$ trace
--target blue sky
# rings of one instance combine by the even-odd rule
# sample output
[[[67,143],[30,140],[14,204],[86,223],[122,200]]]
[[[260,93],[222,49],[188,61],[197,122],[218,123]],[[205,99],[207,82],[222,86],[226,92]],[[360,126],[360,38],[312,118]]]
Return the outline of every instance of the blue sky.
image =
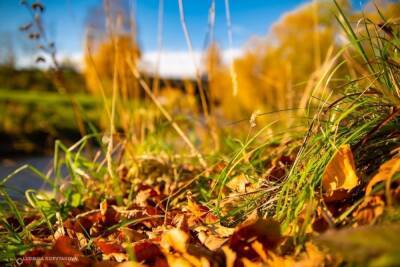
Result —
[[[83,40],[87,15],[94,6],[101,5],[102,0],[42,0],[41,2],[47,7],[44,16],[46,28],[51,39],[55,41],[59,53],[65,56],[79,56],[82,52]],[[233,48],[238,49],[243,46],[250,37],[256,35],[265,35],[272,23],[278,20],[281,15],[296,8],[309,1],[305,0],[230,0],[230,5],[233,30]],[[140,46],[144,54],[154,52],[157,48],[157,28],[158,0],[132,0],[135,7],[135,13],[137,18]],[[178,0],[164,0],[164,19],[163,52],[182,52],[187,50],[187,48],[179,18]],[[202,50],[208,23],[208,8],[211,0],[183,0],[187,24],[195,50]],[[15,42],[20,42],[22,35],[18,31],[19,26],[29,21],[29,13],[20,5],[19,0],[0,0],[0,34],[5,34],[12,37]],[[216,0],[215,38],[222,49],[227,49],[227,30],[225,18],[224,0]],[[352,3],[357,6],[366,0],[359,0]]]

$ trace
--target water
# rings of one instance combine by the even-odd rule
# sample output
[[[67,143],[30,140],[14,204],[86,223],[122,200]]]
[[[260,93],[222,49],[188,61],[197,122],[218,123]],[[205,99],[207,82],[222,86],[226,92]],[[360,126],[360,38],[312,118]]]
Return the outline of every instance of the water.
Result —
[[[21,172],[9,180],[5,185],[8,192],[13,199],[20,199],[24,198],[24,192],[28,189],[42,190],[46,190],[50,189],[48,185],[45,184],[43,180],[31,171],[28,169],[26,169]],[[0,180],[4,179],[8,175],[14,171],[18,168],[26,164],[31,165],[43,173],[46,174],[48,170],[50,170],[52,166],[52,157],[34,156],[36,157],[29,157],[17,159],[9,160],[4,160],[0,162]]]

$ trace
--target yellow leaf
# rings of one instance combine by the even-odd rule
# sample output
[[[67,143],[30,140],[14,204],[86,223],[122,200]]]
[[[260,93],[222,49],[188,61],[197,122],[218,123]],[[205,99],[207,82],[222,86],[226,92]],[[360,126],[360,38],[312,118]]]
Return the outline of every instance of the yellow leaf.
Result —
[[[320,266],[324,266],[325,258],[325,256],[321,250],[313,244],[309,242],[305,244],[306,250],[300,261],[299,261],[297,265],[300,266],[306,266],[311,267],[316,266],[314,267]]]
[[[265,252],[262,244],[256,240],[257,241],[254,241],[251,245],[252,247],[260,257],[264,263],[266,263],[268,259],[267,260],[267,256],[266,252]]]
[[[167,260],[168,264],[168,266],[175,267],[192,267],[192,265],[185,259],[181,257],[177,257],[172,255],[166,255]]]
[[[127,262],[120,263],[114,267],[139,267],[143,266],[142,264],[132,261],[125,261]]]
[[[234,263],[236,259],[236,253],[231,249],[227,246],[223,246],[222,249],[225,255],[226,261],[226,267],[234,267]]]
[[[201,262],[201,266],[204,267],[210,267],[210,263],[206,258],[202,257],[200,259]]]
[[[245,193],[246,191],[246,186],[250,183],[244,174],[239,174],[230,180],[226,185],[229,188],[235,192],[241,193]]]
[[[204,260],[207,260],[205,259],[202,261],[201,257],[200,259],[194,256],[187,253],[183,253],[183,255],[181,257],[185,259],[185,260],[191,264],[191,266],[198,267],[203,267],[205,263]]]
[[[177,251],[182,253],[186,252],[186,247],[188,239],[189,238],[187,234],[181,230],[177,228],[173,228],[173,229],[166,231],[162,236],[161,245],[164,249],[169,250],[170,246],[171,247]]]
[[[378,172],[369,182],[366,188],[366,196],[370,195],[370,194],[372,190],[373,186],[382,181],[386,180],[390,182],[390,180],[396,173],[400,171],[400,158],[398,157],[390,160],[381,165]]]
[[[341,189],[348,190],[348,191],[352,189],[358,185],[359,179],[356,173],[355,169],[355,165],[352,152],[349,145],[345,144],[340,147],[336,153],[329,162],[326,167],[323,175],[322,184],[323,188],[328,195],[332,195],[334,191]]]
[[[242,258],[242,262],[244,266],[245,267],[261,267],[263,266],[261,262],[256,262],[250,261],[250,260],[246,258]]]
[[[313,244],[309,242],[305,244],[305,251],[300,254],[296,256],[295,255],[281,256],[277,255],[270,251],[268,254],[269,257],[267,262],[267,266],[276,267],[290,267],[294,266],[301,267],[310,267],[325,266],[325,256],[322,251],[321,251]]]
[[[226,238],[221,238],[212,234],[208,234],[204,232],[200,232],[198,235],[200,242],[210,250],[214,251],[220,248],[228,239]]]
[[[295,260],[291,257],[278,256],[272,252],[269,252],[268,254],[269,258],[267,262],[267,266],[276,267],[286,267],[295,266]]]

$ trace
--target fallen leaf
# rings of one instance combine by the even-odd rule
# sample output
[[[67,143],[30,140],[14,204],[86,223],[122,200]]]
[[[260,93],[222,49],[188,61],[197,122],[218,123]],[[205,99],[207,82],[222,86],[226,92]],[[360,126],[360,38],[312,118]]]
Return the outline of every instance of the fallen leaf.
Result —
[[[400,172],[400,157],[396,157],[388,161],[381,165],[378,172],[369,182],[366,188],[365,196],[369,196],[370,195],[373,187],[374,186],[378,183],[386,180],[388,181],[398,172]]]
[[[168,265],[171,267],[192,267],[192,266],[189,261],[181,257],[177,257],[172,255],[168,255],[167,257]]]
[[[352,152],[350,146],[347,144],[342,145],[331,159],[327,165],[324,171],[322,181],[322,186],[328,196],[332,195],[336,191],[342,189],[348,191],[352,189],[358,185],[359,179],[356,173],[354,160]]]
[[[296,264],[297,266],[312,267],[325,266],[325,256],[321,250],[311,242],[307,242],[305,245],[306,251],[302,254],[300,259]]]
[[[232,178],[226,185],[229,188],[233,191],[236,192],[241,193],[245,193],[246,191],[246,187],[249,183],[249,182],[245,175],[242,173]]]
[[[283,155],[283,156],[276,158],[272,161],[271,166],[267,171],[264,179],[274,181],[281,181],[286,175],[292,165],[294,161],[293,157]]]
[[[250,260],[246,258],[243,258],[241,259],[244,266],[245,267],[261,267],[264,265],[260,262],[256,262],[250,261]]]
[[[75,233],[79,243],[79,246],[81,249],[86,247],[88,244],[87,240],[84,234],[80,233],[81,232],[77,232]]]
[[[252,247],[260,257],[261,258],[263,262],[267,262],[267,255],[261,243],[257,241],[256,241],[251,244]]]
[[[100,212],[102,216],[105,216],[106,212],[108,208],[108,205],[107,200],[103,200],[100,204]]]
[[[177,228],[173,228],[164,232],[162,236],[161,245],[164,249],[169,250],[171,246],[174,250],[175,250],[182,253],[186,252],[187,242],[189,238],[189,237],[186,233],[181,230]]]
[[[226,238],[221,238],[211,234],[208,235],[207,233],[202,231],[203,232],[199,232],[198,237],[201,243],[209,249],[213,251],[214,251],[221,247],[228,239]]]
[[[151,263],[157,261],[157,259],[163,256],[162,252],[159,246],[152,242],[148,241],[143,241],[135,243],[134,242],[133,249],[136,260],[140,262]]]
[[[299,267],[314,267],[327,266],[325,260],[326,258],[322,251],[311,242],[307,242],[305,245],[305,251],[304,251],[297,255],[291,255],[281,256],[271,252],[267,255],[269,256],[266,262],[267,266],[276,267],[290,267],[294,266]],[[330,266],[337,266],[335,265],[327,265]]]
[[[116,243],[112,242],[108,242],[101,240],[95,240],[94,242],[95,244],[103,254],[120,253],[124,252],[125,251],[123,247],[120,245]]]
[[[118,238],[123,241],[132,242],[136,242],[146,239],[146,235],[144,233],[131,229],[127,227],[121,227],[120,229],[120,233],[118,234]]]
[[[296,266],[296,262],[295,261],[292,257],[288,257],[280,256],[276,254],[271,252],[270,254],[269,252],[269,257],[267,262],[267,266],[274,267],[289,267]]]
[[[108,254],[103,254],[103,260],[115,260],[117,262],[123,262],[128,260],[128,255],[125,253],[110,253]]]
[[[82,255],[80,251],[79,250],[78,245],[76,241],[66,236],[60,236],[56,241],[53,248],[53,252],[55,252],[55,253],[67,256],[77,256]]]
[[[223,246],[222,249],[223,253],[224,251],[226,262],[226,267],[234,267],[234,265],[236,258],[236,254],[232,249],[227,246]]]
[[[127,262],[120,263],[115,266],[116,267],[141,267],[145,265],[143,265],[133,261],[125,261]]]
[[[369,224],[375,220],[377,218],[383,214],[385,204],[381,198],[382,197],[376,196],[370,196],[365,198],[363,202],[357,209],[352,216],[356,219],[357,225],[362,225]]]
[[[245,257],[251,260],[259,257],[257,252],[250,246],[254,241],[258,241],[262,246],[265,251],[275,249],[284,239],[281,234],[280,227],[279,223],[271,219],[264,219],[258,218],[258,219],[246,222],[237,229],[229,240],[229,245],[232,250],[236,252],[239,257]]]

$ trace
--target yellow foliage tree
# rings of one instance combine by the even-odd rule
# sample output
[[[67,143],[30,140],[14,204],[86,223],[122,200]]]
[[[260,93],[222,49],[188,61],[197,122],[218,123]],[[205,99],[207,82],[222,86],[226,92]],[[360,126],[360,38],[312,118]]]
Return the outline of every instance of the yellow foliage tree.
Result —
[[[91,93],[96,95],[101,93],[102,89],[106,95],[110,95],[113,87],[113,80],[115,75],[116,77],[120,95],[126,98],[139,98],[139,92],[136,80],[131,73],[127,64],[128,59],[134,62],[138,61],[140,54],[138,47],[131,36],[126,34],[122,34],[117,36],[108,38],[99,44],[93,53],[90,48],[91,44],[87,44],[88,46],[87,52],[85,55],[85,70],[84,70],[87,86]]]
[[[244,55],[234,62],[237,76],[238,93],[236,97],[232,96],[232,88],[227,68],[223,72],[221,67],[213,74],[214,78],[210,86],[211,93],[220,103],[225,115],[235,118],[248,116],[257,109],[266,111],[298,108],[301,101],[304,97],[306,86],[310,76],[320,68],[332,49],[337,46],[335,37],[338,30],[332,10],[334,8],[332,2],[322,1],[315,2],[305,5],[294,11],[286,14],[273,26],[270,34],[264,38],[254,38]],[[347,1],[342,1],[341,6],[348,7]]]

